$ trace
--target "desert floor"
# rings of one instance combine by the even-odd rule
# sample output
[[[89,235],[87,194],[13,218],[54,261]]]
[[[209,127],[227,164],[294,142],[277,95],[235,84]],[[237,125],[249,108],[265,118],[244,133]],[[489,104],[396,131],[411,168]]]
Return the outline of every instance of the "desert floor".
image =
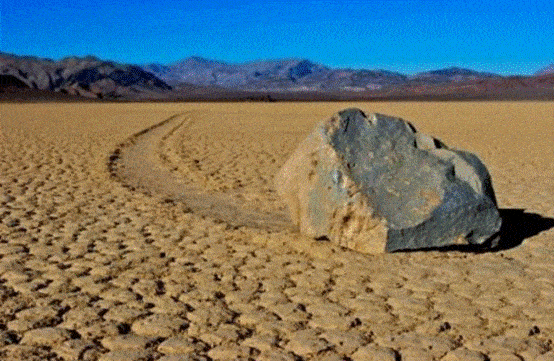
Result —
[[[0,104],[0,360],[165,360],[492,360],[554,360],[554,106],[553,102],[407,102],[393,103],[270,103]],[[503,250],[492,252],[423,252],[365,255],[298,235],[291,228],[286,211],[272,188],[273,175],[316,123],[349,106],[406,118],[422,131],[443,140],[447,145],[475,152],[489,168],[504,221],[502,233]]]

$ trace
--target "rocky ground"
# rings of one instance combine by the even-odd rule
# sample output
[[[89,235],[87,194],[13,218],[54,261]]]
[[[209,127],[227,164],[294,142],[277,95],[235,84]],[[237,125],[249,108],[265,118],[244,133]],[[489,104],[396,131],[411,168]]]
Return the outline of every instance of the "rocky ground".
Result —
[[[554,119],[552,102],[440,103],[347,103],[257,104],[2,104],[0,111],[0,360],[164,360],[510,360],[541,361],[554,360],[554,244],[554,162]],[[366,110],[404,117],[422,131],[440,138],[448,145],[476,152],[490,169],[505,224],[503,231],[504,250],[484,253],[454,252],[423,252],[365,255],[299,236],[288,225],[286,211],[272,188],[272,177],[315,123],[340,109],[354,105]]]

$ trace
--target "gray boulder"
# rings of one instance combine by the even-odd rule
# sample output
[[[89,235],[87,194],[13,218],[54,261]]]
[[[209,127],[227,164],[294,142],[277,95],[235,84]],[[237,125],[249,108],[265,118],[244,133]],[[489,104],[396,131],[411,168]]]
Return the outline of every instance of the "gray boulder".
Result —
[[[275,181],[277,191],[287,204],[293,221],[302,233],[315,238],[326,238],[342,246],[365,253],[374,253],[433,248],[455,245],[494,245],[498,238],[501,222],[489,173],[481,161],[474,155],[468,152],[450,149],[437,139],[417,132],[413,125],[401,119],[378,114],[367,115],[357,109],[346,109],[323,122],[302,142],[277,175]]]

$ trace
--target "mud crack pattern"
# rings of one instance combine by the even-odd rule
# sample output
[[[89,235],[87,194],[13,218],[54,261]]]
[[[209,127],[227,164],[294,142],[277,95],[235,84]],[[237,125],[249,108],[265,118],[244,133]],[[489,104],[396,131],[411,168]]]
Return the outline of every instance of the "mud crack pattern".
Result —
[[[551,181],[554,131],[550,104],[520,103],[400,103],[372,104],[373,110],[407,117],[450,143],[467,142],[490,165],[500,204],[505,213],[524,220],[527,228],[512,228],[517,246],[496,253],[428,252],[366,256],[325,243],[302,238],[288,229],[258,228],[257,224],[229,223],[174,193],[158,193],[154,180],[138,181],[118,174],[132,170],[125,152],[142,151],[142,162],[163,171],[185,191],[236,204],[255,214],[279,213],[280,206],[271,190],[271,176],[316,122],[347,104],[2,104],[0,128],[0,360],[337,360],[553,360],[554,310],[553,193]],[[506,124],[506,119],[525,116],[532,108],[540,122]],[[424,123],[424,115],[432,110],[451,122]],[[152,148],[127,146],[127,142],[140,143],[143,128]],[[535,172],[527,172],[527,163],[536,166]],[[452,125],[462,115],[469,120]],[[527,157],[517,156],[525,148]],[[369,104],[354,104],[365,109]]]

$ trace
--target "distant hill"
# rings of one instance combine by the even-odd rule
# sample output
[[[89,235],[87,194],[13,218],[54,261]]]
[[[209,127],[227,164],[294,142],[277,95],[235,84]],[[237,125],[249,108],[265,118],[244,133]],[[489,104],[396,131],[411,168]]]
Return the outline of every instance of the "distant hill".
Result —
[[[550,64],[550,65],[546,67],[541,69],[534,74],[538,76],[544,75],[553,74],[554,74],[554,64]]]
[[[203,86],[218,86],[226,88],[245,90],[319,91],[342,90],[340,89],[361,90],[374,89],[393,84],[401,84],[407,80],[407,75],[381,70],[366,70],[332,69],[305,59],[291,59],[258,61],[239,64],[232,64],[196,57],[191,57],[181,61],[167,66],[156,64],[145,65],[143,69],[152,73],[169,84],[176,84],[182,82]]]
[[[554,74],[541,76],[510,76],[483,78],[445,82],[410,82],[407,86],[395,89],[387,94],[380,94],[380,96],[391,98],[417,99],[421,98],[448,99],[493,99],[511,100],[534,99],[554,99]]]
[[[485,72],[480,72],[469,69],[462,68],[456,67],[450,67],[450,68],[435,70],[424,72],[419,73],[411,77],[411,80],[416,80],[421,81],[442,83],[447,82],[458,82],[479,79],[501,78],[501,76],[497,74]]]
[[[16,84],[20,87],[25,86],[31,89],[53,91],[95,98],[129,99],[162,96],[164,92],[171,90],[170,86],[151,73],[145,71],[138,66],[121,64],[101,60],[95,57],[78,58],[74,57],[56,61],[34,57],[29,57],[0,53],[0,75],[5,83]]]

